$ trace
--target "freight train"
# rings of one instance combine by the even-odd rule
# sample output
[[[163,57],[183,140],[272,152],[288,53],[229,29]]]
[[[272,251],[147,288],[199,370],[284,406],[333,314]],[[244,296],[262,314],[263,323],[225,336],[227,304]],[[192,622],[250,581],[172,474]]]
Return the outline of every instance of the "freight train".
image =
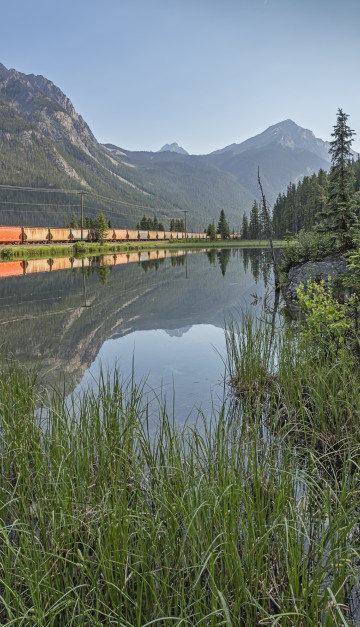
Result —
[[[19,226],[0,226],[0,245],[62,243],[74,243],[80,241],[85,241],[87,242],[96,241],[95,233],[93,229],[55,228],[25,227]],[[173,239],[183,239],[187,238],[200,239],[207,239],[206,233],[196,233],[146,230],[116,229],[111,228],[106,231],[103,236],[106,241],[111,242],[145,241],[165,241]]]

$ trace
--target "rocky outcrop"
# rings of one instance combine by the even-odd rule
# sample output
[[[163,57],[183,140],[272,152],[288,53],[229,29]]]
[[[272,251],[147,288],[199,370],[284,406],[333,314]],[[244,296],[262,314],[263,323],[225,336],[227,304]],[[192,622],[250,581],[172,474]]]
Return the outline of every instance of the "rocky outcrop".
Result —
[[[340,253],[338,254],[330,255],[319,261],[311,261],[294,266],[288,273],[288,282],[283,291],[286,300],[291,302],[296,300],[297,294],[296,290],[298,289],[301,283],[306,284],[309,278],[317,282],[324,280],[327,284],[329,276],[333,279],[336,276],[345,272],[347,267],[347,262]]]
[[[49,80],[42,76],[37,76],[33,74],[27,75],[12,69],[8,69],[0,63],[0,98],[21,115],[29,121],[35,123],[45,135],[56,142],[69,142],[87,154],[91,154],[91,150],[98,147],[98,143],[88,126],[83,119],[76,111],[69,98],[56,86]]]

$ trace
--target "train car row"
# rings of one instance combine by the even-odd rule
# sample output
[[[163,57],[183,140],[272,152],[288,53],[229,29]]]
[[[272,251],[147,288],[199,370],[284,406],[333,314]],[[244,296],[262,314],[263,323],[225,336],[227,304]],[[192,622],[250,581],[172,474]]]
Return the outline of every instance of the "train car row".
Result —
[[[54,243],[73,243],[79,241],[96,241],[95,232],[91,229],[55,228],[29,227],[13,226],[0,226],[0,245]],[[120,229],[108,229],[104,235],[104,239],[109,242],[124,241],[164,240],[189,238],[202,239],[207,239],[206,233],[190,233],[163,231]]]
[[[72,270],[91,266],[95,262],[90,258],[85,258],[79,259],[75,258],[64,257],[60,258],[46,259],[31,259],[24,261],[18,261],[0,262],[0,278],[25,275],[36,273],[49,272],[60,270]],[[152,250],[154,251],[132,252],[101,256],[94,265],[107,266],[119,265],[138,262],[136,263],[161,259],[168,257],[180,256],[185,253],[181,251]]]

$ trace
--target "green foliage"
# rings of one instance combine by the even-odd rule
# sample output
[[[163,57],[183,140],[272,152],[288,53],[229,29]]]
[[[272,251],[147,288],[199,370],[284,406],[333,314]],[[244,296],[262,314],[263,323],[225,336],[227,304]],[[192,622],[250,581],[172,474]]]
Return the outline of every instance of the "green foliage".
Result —
[[[326,403],[323,394],[315,407],[294,397],[308,383],[295,344],[280,347],[279,376],[265,371],[264,363],[271,367],[269,331],[249,325],[233,332],[234,349],[231,354],[243,375],[241,412],[221,410],[210,422],[204,418],[191,428],[175,425],[162,406],[153,432],[144,418],[144,388],[122,384],[117,370],[112,377],[100,376],[98,390],[70,400],[60,393],[54,399],[41,392],[36,376],[11,363],[0,371],[2,473],[0,479],[2,523],[0,527],[0,621],[2,625],[125,625],[206,625],[210,627],[266,624],[303,626],[352,624],[348,599],[354,599],[354,613],[358,611],[358,506],[359,478],[356,442],[358,428],[342,456],[328,450],[325,431],[323,444],[326,454],[309,445],[312,429],[305,426]],[[263,392],[271,393],[271,402],[253,410]],[[346,420],[342,430],[348,433],[357,420]],[[281,416],[292,421],[281,431]],[[295,376],[289,376],[289,353]],[[267,407],[270,423],[261,421]],[[358,386],[353,386],[352,396],[358,399]],[[345,408],[337,396],[335,408]],[[337,622],[338,610],[347,618]],[[343,388],[344,398],[351,391]]]
[[[182,219],[172,219],[170,222],[170,231],[173,232],[183,232],[185,231],[184,220]]]
[[[221,239],[228,239],[230,235],[230,231],[229,226],[226,219],[224,209],[221,209],[220,215],[217,228],[216,233],[221,235]]]
[[[160,222],[158,222],[156,215],[152,218],[148,217],[144,214],[141,220],[141,221],[137,223],[136,228],[142,230],[148,230],[165,231],[164,225]]]
[[[331,143],[331,147],[329,151],[332,156],[332,166],[329,175],[327,201],[324,209],[320,215],[321,219],[320,229],[331,231],[337,233],[348,247],[352,244],[352,230],[358,227],[358,220],[356,214],[357,204],[353,196],[353,170],[351,166],[351,149],[352,139],[354,132],[347,124],[347,120],[349,116],[340,109],[338,109],[337,121],[332,134],[334,139]]]
[[[6,247],[2,248],[1,247],[0,253],[1,259],[6,260],[10,260],[14,258],[14,252],[13,248],[9,248]]]
[[[340,251],[343,247],[343,243],[337,235],[332,233],[320,233],[313,230],[307,231],[301,230],[298,235],[286,239],[283,249],[283,256],[281,266],[281,271],[286,272],[295,265],[309,261],[314,261],[322,259],[326,256]]]
[[[241,239],[244,240],[248,240],[249,238],[249,221],[247,216],[245,212],[243,214],[241,230]]]
[[[252,240],[261,239],[264,234],[264,226],[262,222],[262,218],[259,206],[257,202],[258,201],[254,201],[251,209],[250,214],[248,230],[248,239]]]
[[[211,239],[209,240],[213,241],[216,240],[216,231],[214,223],[213,222],[209,224],[206,231],[207,236]]]
[[[296,186],[292,183],[289,184],[285,193],[279,194],[273,208],[273,221],[274,233],[276,237],[283,237],[288,233],[294,235],[298,233],[301,229],[307,230],[311,229],[318,221],[318,215],[324,210],[326,199],[327,179],[327,175],[325,171],[321,169],[318,173],[311,176],[305,176]]]
[[[102,211],[94,221],[93,226],[94,224],[94,231],[96,240],[102,243],[107,237],[108,223]]]
[[[297,295],[301,308],[305,315],[306,325],[304,336],[310,338],[318,350],[326,351],[333,350],[337,352],[344,343],[345,339],[352,335],[354,331],[351,317],[349,315],[357,301],[357,297],[354,295],[342,304],[334,295],[331,283],[331,278],[329,277],[327,287],[324,280],[319,283],[313,281],[309,279],[306,286],[301,283],[297,291]]]
[[[98,275],[101,285],[106,286],[107,283],[112,269],[110,266],[97,266],[96,269],[96,274]]]

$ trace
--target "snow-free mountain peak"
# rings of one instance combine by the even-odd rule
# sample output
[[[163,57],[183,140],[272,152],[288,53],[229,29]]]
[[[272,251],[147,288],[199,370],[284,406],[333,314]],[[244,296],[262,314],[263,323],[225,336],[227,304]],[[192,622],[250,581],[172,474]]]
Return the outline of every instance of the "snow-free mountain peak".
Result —
[[[189,154],[185,149],[180,146],[175,142],[174,142],[170,144],[166,144],[157,152],[163,152],[167,151],[174,152],[185,155]]]
[[[272,145],[276,145],[293,150],[305,150],[314,154],[324,160],[330,162],[329,151],[330,143],[316,137],[312,131],[301,127],[289,118],[283,121],[269,127],[265,131],[238,144],[234,143],[224,148],[210,154],[215,155],[230,152],[235,155],[251,150],[255,150],[267,148]]]

